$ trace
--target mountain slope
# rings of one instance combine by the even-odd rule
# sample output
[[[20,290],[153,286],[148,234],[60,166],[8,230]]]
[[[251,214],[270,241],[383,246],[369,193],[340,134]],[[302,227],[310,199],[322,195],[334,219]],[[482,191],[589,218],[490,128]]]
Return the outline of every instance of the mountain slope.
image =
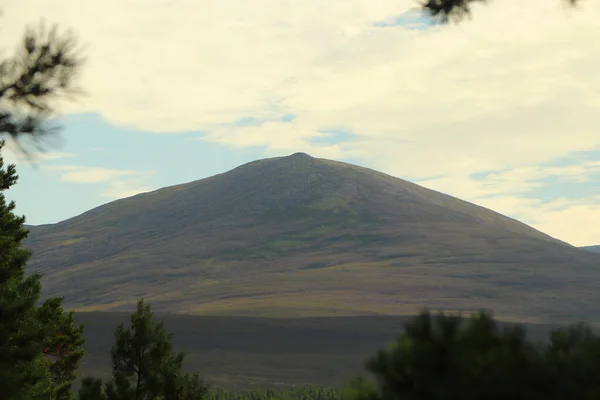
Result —
[[[541,321],[598,316],[595,283],[600,276],[597,266],[600,256],[565,244],[519,222],[486,209],[372,170],[297,153],[291,156],[255,161],[220,175],[115,201],[58,224],[33,227],[27,245],[35,251],[29,269],[44,272],[46,294],[64,294],[67,305],[90,310],[122,310],[143,296],[162,312],[277,315],[360,315],[374,312],[396,314],[412,313],[424,306],[466,310],[491,307],[500,315],[514,319]]]
[[[600,253],[600,245],[593,245],[591,246],[586,246],[580,247],[581,249],[592,252]]]

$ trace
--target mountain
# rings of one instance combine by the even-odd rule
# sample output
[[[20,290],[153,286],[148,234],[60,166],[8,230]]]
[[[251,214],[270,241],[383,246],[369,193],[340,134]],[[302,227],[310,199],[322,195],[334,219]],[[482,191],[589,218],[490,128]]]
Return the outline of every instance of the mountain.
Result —
[[[159,312],[201,314],[279,316],[321,316],[330,315],[411,314],[425,307],[467,311],[491,307],[498,317],[518,321],[551,322],[600,318],[598,282],[600,255],[578,249],[498,213],[373,170],[298,153],[290,156],[259,160],[212,177],[115,201],[59,223],[33,227],[26,245],[35,252],[28,268],[44,273],[44,295],[63,295],[68,306],[87,311],[130,311],[136,300],[143,296]]]
[[[594,245],[590,246],[584,246],[579,248],[591,252],[600,253],[600,245]]]

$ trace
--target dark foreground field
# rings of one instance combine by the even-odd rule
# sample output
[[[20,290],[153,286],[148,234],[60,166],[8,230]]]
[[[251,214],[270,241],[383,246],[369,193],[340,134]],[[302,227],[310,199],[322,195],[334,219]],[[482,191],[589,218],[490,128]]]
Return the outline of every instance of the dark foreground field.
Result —
[[[218,317],[175,315],[160,315],[168,331],[173,333],[175,347],[187,353],[186,369],[199,372],[213,385],[231,389],[256,388],[282,388],[307,385],[338,387],[344,384],[351,376],[363,373],[363,363],[368,357],[395,337],[403,327],[407,317],[354,317],[324,318],[272,319],[250,317]],[[80,377],[90,374],[108,379],[111,371],[109,350],[112,343],[114,329],[122,321],[128,322],[129,313],[85,313],[76,313],[76,321],[86,326],[86,354],[80,370]],[[547,325],[527,325],[531,338],[543,340],[551,328]]]

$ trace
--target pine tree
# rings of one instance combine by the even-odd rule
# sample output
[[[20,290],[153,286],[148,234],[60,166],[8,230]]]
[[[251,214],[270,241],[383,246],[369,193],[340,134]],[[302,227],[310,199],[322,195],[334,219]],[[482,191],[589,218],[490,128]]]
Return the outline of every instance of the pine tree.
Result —
[[[205,398],[208,393],[209,387],[207,383],[196,373],[192,374],[188,373],[178,374],[167,376],[164,393],[164,400],[201,400]]]
[[[12,138],[26,155],[32,156],[31,145],[37,150],[45,150],[44,139],[51,137],[57,132],[58,127],[48,123],[57,113],[56,102],[58,98],[74,98],[84,93],[75,83],[84,61],[76,47],[75,36],[70,32],[60,34],[56,25],[48,29],[42,21],[38,29],[28,27],[17,51],[12,57],[0,60],[0,134]]]
[[[103,385],[102,380],[98,378],[90,377],[84,377],[81,382],[81,386],[78,392],[78,400],[107,400],[106,394]]]
[[[84,378],[79,393],[78,400],[148,400],[152,399],[169,400],[201,400],[206,397],[209,387],[203,379],[197,374],[184,373],[182,369],[185,353],[173,351],[172,334],[166,334],[163,322],[156,320],[150,306],[140,299],[136,311],[131,315],[129,327],[121,323],[115,330],[115,341],[111,349],[111,355],[113,371],[111,380],[103,387],[101,380],[93,377]]]
[[[447,399],[465,400],[526,399],[548,399],[552,392],[548,381],[542,353],[538,347],[526,340],[523,329],[517,327],[500,330],[490,315],[482,313],[465,320],[457,316],[440,314],[434,317],[428,313],[424,313],[409,322],[404,333],[386,349],[380,351],[367,362],[367,368],[376,378],[374,384],[357,378],[348,389],[348,399],[359,400],[414,399],[424,400]]]
[[[34,273],[26,276],[26,263],[32,253],[20,245],[29,232],[24,228],[25,218],[14,213],[15,205],[14,200],[7,204],[4,192],[18,181],[14,164],[4,168],[4,161],[0,155],[0,384],[3,399],[67,399],[71,397],[70,388],[75,376],[75,371],[83,355],[83,328],[75,326],[72,314],[65,314],[62,308],[62,300],[58,298],[48,299],[39,307],[41,289],[40,274]],[[0,141],[0,152],[5,142]]]
[[[165,333],[164,324],[156,320],[150,306],[141,299],[137,305],[137,310],[132,314],[129,328],[120,323],[115,332],[115,342],[111,350],[111,356],[113,368],[113,379],[106,385],[106,393],[108,400],[139,400],[160,399],[171,400],[198,399],[192,395],[192,391],[201,398],[206,392],[206,386],[197,375],[189,375],[182,372],[184,353],[173,351],[172,334]]]
[[[191,374],[187,373],[182,376],[182,381],[181,385],[182,389],[180,396],[175,399],[179,400],[201,400],[206,398],[210,388],[206,381],[205,381],[196,373]]]
[[[374,382],[359,378],[351,382],[344,397],[349,400],[383,400],[404,399],[435,400],[439,399],[474,400],[526,400],[600,399],[600,335],[585,324],[577,324],[552,330],[548,345],[537,344],[526,339],[525,332],[521,326],[508,327],[501,330],[489,314],[481,313],[465,320],[457,316],[439,315],[435,317],[426,312],[408,322],[404,332],[390,345],[368,360],[367,368],[375,377]]]
[[[66,314],[62,307],[62,298],[50,298],[44,302],[38,310],[38,319],[43,327],[45,333],[43,353],[50,362],[49,368],[50,372],[50,380],[55,391],[57,400],[67,400],[72,398],[71,388],[76,376],[76,371],[79,366],[84,354],[83,347],[85,341],[83,336],[84,330],[83,326],[75,326],[73,310]]]
[[[583,324],[576,324],[568,327],[554,329],[550,336],[550,344],[546,354],[547,368],[552,384],[552,395],[547,398],[556,400],[565,399],[600,399],[600,337],[589,327]]]
[[[39,274],[25,275],[25,265],[31,253],[20,245],[29,232],[23,227],[25,219],[14,214],[15,202],[7,203],[4,192],[17,182],[16,168],[13,164],[5,168],[3,160],[0,156],[0,386],[5,397],[9,399],[19,397],[23,387],[30,389],[45,378],[47,371],[41,358],[43,333],[36,324],[36,306],[40,296],[41,286]],[[0,151],[4,145],[4,141],[0,141]]]
[[[20,245],[28,233],[24,226],[25,218],[14,214],[15,202],[7,203],[4,192],[17,182],[15,165],[5,166],[0,155],[0,386],[2,399],[68,399],[72,397],[70,390],[78,366],[83,355],[83,327],[75,327],[72,312],[65,315],[60,298],[49,299],[38,307],[41,290],[40,274],[34,273],[27,276],[25,265],[31,254]],[[57,130],[46,122],[55,114],[54,100],[60,96],[76,94],[78,90],[73,84],[83,61],[77,54],[73,34],[58,35],[56,25],[47,31],[43,23],[39,30],[28,28],[23,38],[22,45],[14,56],[0,61],[0,134],[10,136],[27,155],[32,155],[19,139],[25,137],[39,149],[44,149],[40,140]],[[0,140],[0,154],[5,142]]]

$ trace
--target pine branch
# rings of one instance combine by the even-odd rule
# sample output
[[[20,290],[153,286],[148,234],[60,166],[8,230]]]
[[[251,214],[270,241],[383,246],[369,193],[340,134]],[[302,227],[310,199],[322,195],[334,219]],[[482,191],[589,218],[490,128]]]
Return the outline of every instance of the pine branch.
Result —
[[[57,114],[57,109],[53,106],[58,98],[72,99],[85,93],[74,84],[85,60],[79,56],[80,50],[76,48],[75,36],[70,31],[60,35],[56,25],[47,30],[43,20],[38,29],[28,28],[16,53],[12,58],[0,62],[0,133],[11,137],[25,155],[29,155],[31,149],[24,145],[20,139],[26,136],[37,150],[44,151],[42,140],[56,133],[58,128],[47,123]]]
[[[451,22],[451,21],[458,22],[462,21],[465,17],[469,19],[471,18],[471,5],[476,2],[483,3],[488,3],[490,0],[429,0],[420,3],[420,8],[435,20],[443,24]],[[583,0],[562,0],[572,7],[578,6]]]

